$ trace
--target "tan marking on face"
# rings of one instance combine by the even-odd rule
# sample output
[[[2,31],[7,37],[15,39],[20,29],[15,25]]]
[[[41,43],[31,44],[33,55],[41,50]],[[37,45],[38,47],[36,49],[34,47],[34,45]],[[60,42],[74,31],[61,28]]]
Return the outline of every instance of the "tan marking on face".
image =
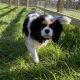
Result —
[[[54,23],[54,21],[50,19],[51,20],[47,20],[47,23],[50,24]]]
[[[47,21],[45,20],[41,22],[44,24],[47,24]]]
[[[47,24],[48,25],[54,23],[54,21],[52,20],[46,20],[42,21],[43,24]]]

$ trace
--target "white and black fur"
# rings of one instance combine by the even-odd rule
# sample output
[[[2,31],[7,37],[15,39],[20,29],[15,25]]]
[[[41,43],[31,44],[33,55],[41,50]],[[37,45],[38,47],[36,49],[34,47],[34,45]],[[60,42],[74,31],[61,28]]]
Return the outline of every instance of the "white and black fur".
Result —
[[[28,15],[25,20],[23,26],[23,30],[25,37],[25,42],[28,49],[32,55],[33,61],[37,63],[39,63],[39,58],[37,53],[36,48],[38,48],[39,44],[44,45],[48,43],[49,41],[47,40],[52,39],[53,41],[53,42],[57,43],[63,30],[63,26],[62,23],[65,22],[68,24],[70,23],[71,19],[67,17],[56,17],[56,18],[51,15],[41,15],[37,13],[32,13],[28,14]]]

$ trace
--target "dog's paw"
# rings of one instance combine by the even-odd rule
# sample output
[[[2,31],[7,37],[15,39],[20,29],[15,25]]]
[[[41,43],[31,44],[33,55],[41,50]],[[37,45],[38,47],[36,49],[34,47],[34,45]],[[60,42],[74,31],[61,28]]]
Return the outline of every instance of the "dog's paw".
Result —
[[[33,60],[35,63],[39,63],[39,58],[37,57],[35,58],[33,58]]]

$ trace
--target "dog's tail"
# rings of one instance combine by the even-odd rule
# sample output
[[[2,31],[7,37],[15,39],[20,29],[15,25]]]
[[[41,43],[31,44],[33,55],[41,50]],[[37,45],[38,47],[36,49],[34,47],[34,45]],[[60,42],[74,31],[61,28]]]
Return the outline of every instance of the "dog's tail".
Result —
[[[70,18],[66,16],[60,16],[56,17],[56,20],[58,20],[63,24],[70,24],[71,22],[71,18]]]

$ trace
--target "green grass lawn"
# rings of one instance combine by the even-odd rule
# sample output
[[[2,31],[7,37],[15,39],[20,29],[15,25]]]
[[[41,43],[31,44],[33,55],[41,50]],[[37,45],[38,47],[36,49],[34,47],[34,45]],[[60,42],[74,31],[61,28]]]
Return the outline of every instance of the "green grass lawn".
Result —
[[[17,7],[11,6],[11,7],[7,5],[0,4],[0,80],[80,80],[80,28],[76,28],[75,26],[71,25],[64,25],[64,31],[61,37],[61,39],[57,45],[51,42],[46,46],[45,47],[38,50],[38,53],[40,58],[40,62],[39,64],[35,64],[32,60],[31,56],[29,54],[25,45],[23,36],[22,29],[23,22],[27,13],[31,10],[23,7],[15,8]]]

